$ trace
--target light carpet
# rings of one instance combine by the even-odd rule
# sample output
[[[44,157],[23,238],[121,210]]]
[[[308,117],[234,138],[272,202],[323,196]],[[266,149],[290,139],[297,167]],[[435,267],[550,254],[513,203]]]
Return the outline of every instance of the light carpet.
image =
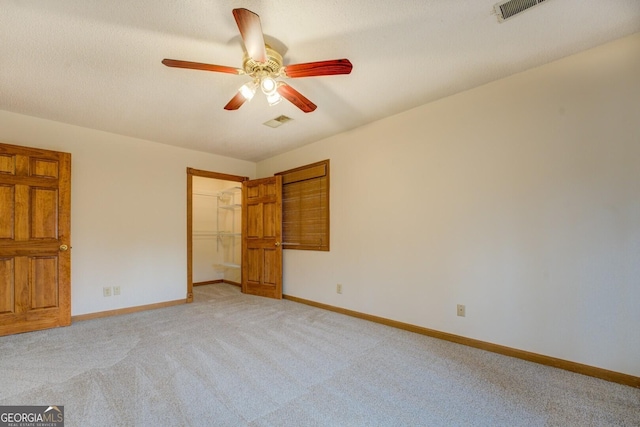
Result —
[[[542,426],[640,426],[640,390],[396,329],[285,300],[277,301],[241,294],[237,287],[222,284],[197,287],[193,304],[75,323],[69,327],[0,338],[0,405],[65,405],[66,426]]]

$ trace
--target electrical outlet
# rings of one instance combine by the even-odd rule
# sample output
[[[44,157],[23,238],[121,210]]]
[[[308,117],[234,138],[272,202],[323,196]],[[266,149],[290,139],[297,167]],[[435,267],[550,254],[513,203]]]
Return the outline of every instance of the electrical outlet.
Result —
[[[457,306],[457,316],[464,317],[465,317],[466,313],[465,305],[459,304]]]
[[[103,296],[106,297],[110,297],[112,295],[112,291],[111,287],[103,287]]]
[[[338,294],[342,294],[342,284],[337,284],[336,287],[336,291]]]
[[[113,295],[116,296],[121,294],[121,290],[120,286],[114,286],[113,289]]]

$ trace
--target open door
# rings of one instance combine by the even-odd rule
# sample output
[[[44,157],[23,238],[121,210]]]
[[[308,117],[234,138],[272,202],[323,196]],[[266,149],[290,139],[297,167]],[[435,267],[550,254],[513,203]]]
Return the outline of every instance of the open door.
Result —
[[[242,225],[242,292],[271,298],[282,299],[282,247],[281,243],[282,229],[282,176],[275,176],[267,178],[243,182]]]
[[[0,336],[67,325],[71,324],[70,281],[70,180],[71,154],[10,145],[0,144]]]

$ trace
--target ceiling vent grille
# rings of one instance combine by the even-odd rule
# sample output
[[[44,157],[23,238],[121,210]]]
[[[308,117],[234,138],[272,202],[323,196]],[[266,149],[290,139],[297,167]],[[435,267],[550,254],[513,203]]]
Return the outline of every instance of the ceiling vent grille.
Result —
[[[281,115],[277,117],[262,124],[274,128],[276,128],[292,120],[290,117],[282,115]]]
[[[497,14],[499,23],[503,21],[513,17],[527,10],[544,2],[546,0],[511,0],[499,3],[494,6],[495,12]]]

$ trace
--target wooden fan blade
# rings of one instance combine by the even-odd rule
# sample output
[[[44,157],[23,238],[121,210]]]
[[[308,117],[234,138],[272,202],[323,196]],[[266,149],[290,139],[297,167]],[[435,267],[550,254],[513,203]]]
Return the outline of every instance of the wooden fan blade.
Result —
[[[267,62],[267,56],[264,39],[259,16],[253,12],[243,8],[233,9],[233,14],[235,19],[249,57],[258,62],[263,63]]]
[[[201,63],[170,59],[163,59],[162,62],[165,65],[169,67],[183,68],[216,72],[219,72],[233,74],[244,74],[244,70],[232,67]]]
[[[286,76],[286,77],[293,78],[329,75],[350,74],[353,67],[351,62],[347,59],[338,59],[336,60],[331,60],[314,62],[288,65],[282,68]]]
[[[246,98],[239,92],[237,92],[235,96],[225,105],[224,109],[227,110],[236,110],[240,108],[246,101]]]
[[[279,82],[279,86],[277,90],[280,95],[302,110],[303,112],[308,113],[314,111],[317,107],[317,106],[292,87],[283,82]]]

